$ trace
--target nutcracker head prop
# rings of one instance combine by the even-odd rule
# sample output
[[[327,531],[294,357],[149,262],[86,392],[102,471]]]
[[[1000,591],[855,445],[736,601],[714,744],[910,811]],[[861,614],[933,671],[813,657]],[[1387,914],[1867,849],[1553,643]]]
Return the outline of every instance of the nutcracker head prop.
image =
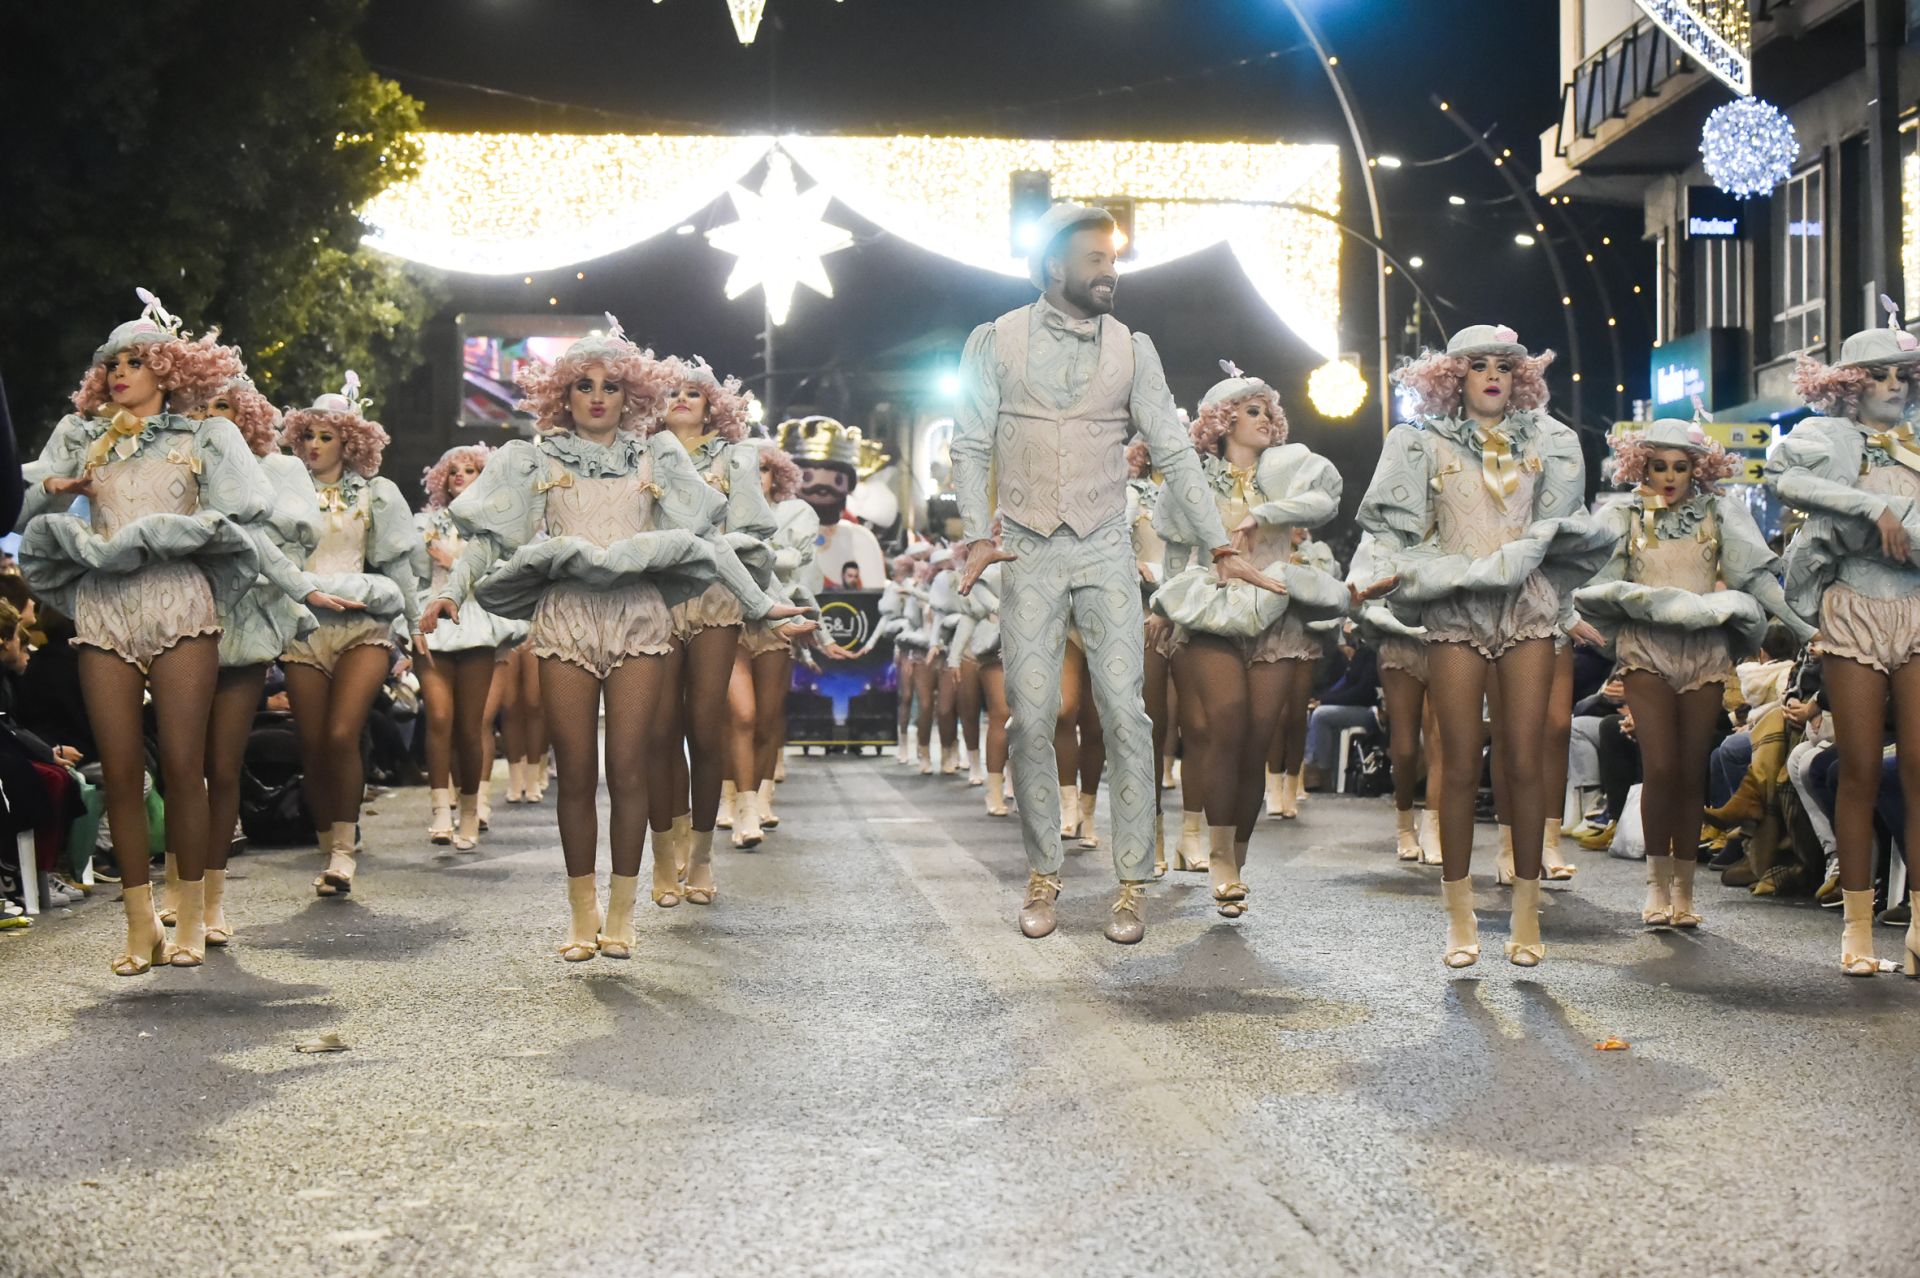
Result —
[[[800,497],[813,507],[824,527],[840,522],[856,484],[885,465],[889,457],[877,442],[864,439],[860,431],[823,415],[783,421],[778,432],[779,445],[791,456],[800,469]]]

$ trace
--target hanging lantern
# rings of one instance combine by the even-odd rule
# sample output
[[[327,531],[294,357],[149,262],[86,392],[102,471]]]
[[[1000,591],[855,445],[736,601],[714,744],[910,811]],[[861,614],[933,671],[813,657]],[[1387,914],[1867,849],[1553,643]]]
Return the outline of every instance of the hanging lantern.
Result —
[[[1801,151],[1791,120],[1773,104],[1748,96],[1714,109],[1703,128],[1700,150],[1706,173],[1720,189],[1740,199],[1766,194],[1790,177]]]

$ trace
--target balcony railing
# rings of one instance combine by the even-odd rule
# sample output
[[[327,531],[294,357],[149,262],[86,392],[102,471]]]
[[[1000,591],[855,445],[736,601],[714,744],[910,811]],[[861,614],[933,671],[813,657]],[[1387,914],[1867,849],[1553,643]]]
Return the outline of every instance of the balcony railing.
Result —
[[[1644,17],[1577,66],[1571,81],[1563,87],[1562,109],[1556,135],[1556,155],[1564,158],[1574,141],[1593,137],[1606,121],[1624,117],[1635,102],[1654,96],[1673,78],[1696,68],[1687,52],[1652,21]],[[1756,44],[1762,37],[1762,23],[1794,0],[1749,0]]]

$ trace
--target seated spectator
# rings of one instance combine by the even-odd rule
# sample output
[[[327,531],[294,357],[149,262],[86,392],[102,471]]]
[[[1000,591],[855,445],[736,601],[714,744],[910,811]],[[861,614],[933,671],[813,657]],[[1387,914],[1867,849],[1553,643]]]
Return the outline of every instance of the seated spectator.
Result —
[[[1380,692],[1377,657],[1370,645],[1356,641],[1350,629],[1340,645],[1346,664],[1338,679],[1325,688],[1309,712],[1304,779],[1307,790],[1323,789],[1347,761],[1336,758],[1339,735],[1346,728],[1360,726],[1377,729],[1379,724],[1376,707]]]

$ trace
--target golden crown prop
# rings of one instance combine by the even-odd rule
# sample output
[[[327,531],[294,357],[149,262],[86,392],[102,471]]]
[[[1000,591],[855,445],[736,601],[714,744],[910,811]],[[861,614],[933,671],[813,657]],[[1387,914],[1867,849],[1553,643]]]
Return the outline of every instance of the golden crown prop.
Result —
[[[869,477],[888,463],[889,455],[878,441],[864,439],[859,428],[846,426],[834,419],[824,416],[811,416],[782,422],[778,432],[779,445],[801,464],[826,462],[851,466],[861,480]]]

